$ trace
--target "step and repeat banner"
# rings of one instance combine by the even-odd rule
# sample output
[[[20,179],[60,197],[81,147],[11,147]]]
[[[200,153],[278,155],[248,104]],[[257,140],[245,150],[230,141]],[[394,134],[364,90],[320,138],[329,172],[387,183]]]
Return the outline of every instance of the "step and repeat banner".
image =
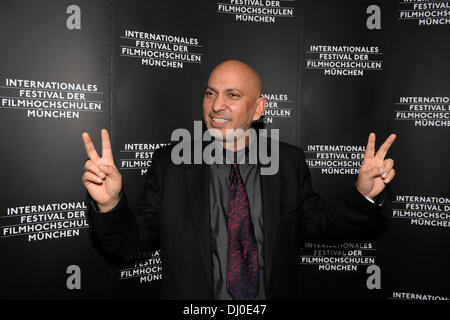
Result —
[[[170,143],[173,130],[183,127],[194,133],[194,120],[202,120],[202,101],[209,71],[226,59],[238,59],[250,64],[261,74],[267,106],[259,127],[280,129],[280,140],[303,148],[316,190],[329,202],[333,202],[341,190],[355,182],[364,154],[369,132],[377,132],[377,146],[392,132],[399,135],[388,156],[394,159],[397,175],[389,190],[393,204],[386,225],[380,226],[376,237],[369,235],[362,240],[330,244],[305,242],[301,255],[292,257],[298,264],[302,297],[306,299],[388,299],[441,300],[450,297],[449,256],[450,189],[449,184],[450,69],[450,1],[325,1],[301,0],[115,1],[10,0],[0,3],[0,32],[1,36],[0,67],[1,192],[0,197],[0,299],[130,299],[134,298],[157,299],[164,276],[160,250],[144,252],[122,259],[104,254],[91,238],[85,191],[81,178],[86,157],[80,133],[88,131],[99,151],[101,127],[110,131],[115,162],[123,177],[124,188],[131,203],[137,199],[155,150]]]
[[[35,298],[100,298],[108,295],[111,281],[111,271],[107,263],[97,252],[90,238],[89,225],[86,215],[85,192],[80,184],[83,165],[86,155],[80,142],[81,131],[98,132],[100,127],[110,128],[111,111],[110,56],[111,13],[109,1],[79,1],[76,5],[62,1],[14,1],[1,1],[0,8],[0,23],[2,47],[0,51],[0,95],[1,167],[0,216],[1,225],[0,248],[0,295],[2,299]]]
[[[449,80],[445,78],[450,72],[450,1],[336,1],[300,1],[299,42],[300,69],[298,133],[299,144],[304,150],[317,190],[331,203],[338,195],[341,188],[354,182],[363,158],[368,135],[372,131],[376,133],[378,147],[392,131],[398,135],[387,156],[394,159],[397,175],[389,189],[392,202],[392,209],[381,236],[367,240],[328,245],[316,243],[305,243],[301,259],[303,297],[418,299],[448,299],[450,290],[450,277],[445,274],[450,265],[449,251],[450,195],[448,158],[450,154],[450,104]]]

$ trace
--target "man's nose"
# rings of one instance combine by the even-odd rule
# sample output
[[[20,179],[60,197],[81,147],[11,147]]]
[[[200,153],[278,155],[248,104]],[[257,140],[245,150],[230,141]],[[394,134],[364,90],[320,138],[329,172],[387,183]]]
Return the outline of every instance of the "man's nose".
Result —
[[[212,105],[212,110],[217,113],[225,109],[226,107],[226,102],[224,98],[221,94],[218,94]]]

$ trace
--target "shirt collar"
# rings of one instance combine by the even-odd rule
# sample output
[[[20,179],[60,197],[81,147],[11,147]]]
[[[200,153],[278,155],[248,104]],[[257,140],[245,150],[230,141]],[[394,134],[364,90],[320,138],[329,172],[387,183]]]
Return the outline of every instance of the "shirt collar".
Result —
[[[231,166],[234,162],[234,158],[236,157],[238,166],[239,165],[248,165],[255,164],[256,166],[256,155],[255,153],[254,162],[250,161],[250,150],[257,145],[253,145],[255,142],[251,140],[249,144],[244,148],[236,151],[234,152],[231,150],[224,148],[222,144],[216,140],[215,140],[211,143],[214,143],[220,146],[220,148],[216,148],[222,150],[223,156],[223,164],[228,166],[231,167]],[[254,150],[257,151],[256,147]]]

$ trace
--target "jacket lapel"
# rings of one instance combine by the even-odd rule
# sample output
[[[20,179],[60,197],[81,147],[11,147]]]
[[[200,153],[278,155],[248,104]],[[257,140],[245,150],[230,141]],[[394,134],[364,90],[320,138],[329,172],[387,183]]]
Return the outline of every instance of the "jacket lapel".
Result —
[[[279,171],[274,175],[262,175],[260,171],[260,181],[261,185],[263,214],[263,234],[264,238],[263,243],[264,248],[263,253],[264,257],[264,268],[265,272],[264,276],[266,293],[270,290],[269,286],[271,277],[275,244],[277,239],[280,209],[280,176]],[[272,154],[271,145],[272,145],[272,141],[269,137],[267,141],[267,148],[268,154]],[[262,168],[271,164],[266,165],[262,164],[258,155],[258,162],[259,170]],[[258,141],[258,145],[260,148],[260,141]],[[258,134],[258,140],[260,138]]]
[[[277,234],[279,219],[280,188],[280,178],[279,173],[272,175],[260,175],[263,204],[263,217],[264,221],[263,225],[264,245],[264,264],[265,276],[264,274],[266,293],[269,289],[269,285],[271,276],[273,262],[274,248]]]
[[[188,165],[185,170],[188,195],[191,206],[191,211],[195,233],[198,243],[199,251],[209,287],[212,293],[212,258],[211,237],[210,214],[210,170],[208,165],[203,163],[201,164],[196,164]]]

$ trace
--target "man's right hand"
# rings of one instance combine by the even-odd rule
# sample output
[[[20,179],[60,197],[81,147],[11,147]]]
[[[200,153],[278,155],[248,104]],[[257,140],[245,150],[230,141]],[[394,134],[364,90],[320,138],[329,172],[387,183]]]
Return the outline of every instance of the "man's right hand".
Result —
[[[98,155],[90,137],[87,132],[82,132],[82,137],[86,152],[89,158],[85,163],[84,167],[85,171],[82,177],[82,181],[85,187],[91,196],[97,203],[98,207],[101,212],[106,212],[114,208],[118,203],[120,199],[120,193],[122,186],[122,177],[114,163],[110,140],[106,129],[101,129],[102,143],[102,158]]]

